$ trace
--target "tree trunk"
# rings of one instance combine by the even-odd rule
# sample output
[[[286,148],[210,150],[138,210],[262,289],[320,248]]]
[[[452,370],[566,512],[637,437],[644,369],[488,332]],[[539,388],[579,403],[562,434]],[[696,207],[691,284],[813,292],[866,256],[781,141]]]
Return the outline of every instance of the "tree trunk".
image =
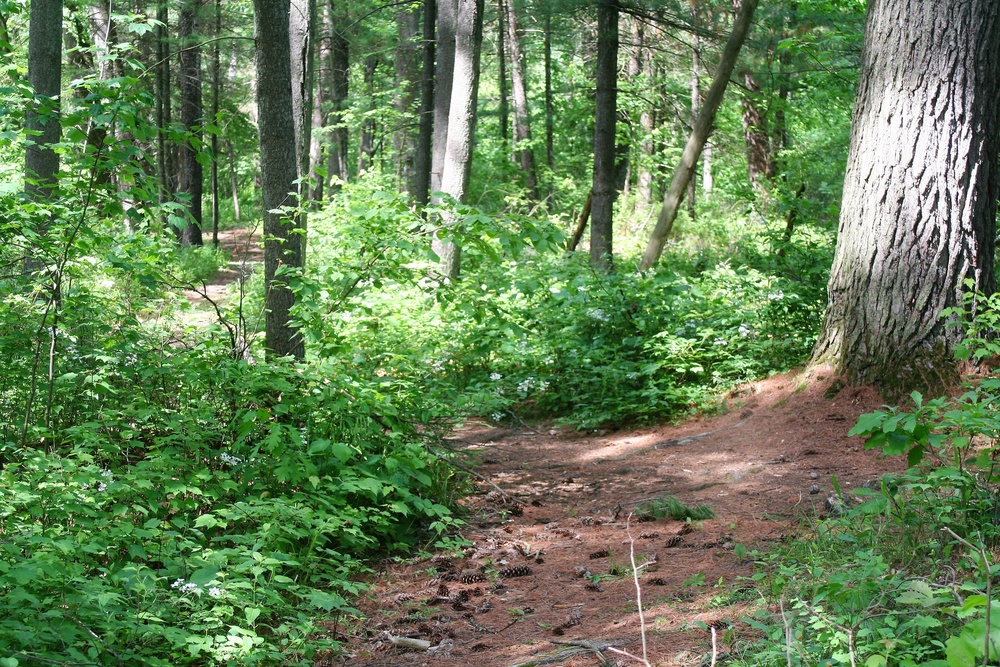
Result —
[[[519,34],[519,24],[514,5],[514,0],[505,0],[506,12],[507,42],[510,53],[510,64],[514,110],[514,147],[517,152],[529,197],[533,201],[539,201],[535,160],[531,142],[530,115],[528,106],[527,87],[525,76],[525,66]]]
[[[336,1],[330,0],[330,14],[332,25],[330,32],[331,64],[331,84],[330,91],[332,111],[330,120],[332,143],[329,158],[329,176],[336,182],[346,183],[348,179],[348,156],[349,142],[348,129],[344,123],[343,114],[349,92],[349,44],[346,31],[348,21],[345,11],[338,12]]]
[[[497,19],[498,23],[497,42],[499,105],[499,126],[502,145],[502,152],[505,157],[508,149],[510,120],[509,101],[507,82],[507,51],[506,44],[507,40],[506,29],[506,0],[497,0]]]
[[[692,66],[690,86],[691,101],[690,106],[690,125],[692,130],[696,124],[701,105],[701,96],[700,75],[701,63],[700,40],[698,36],[694,34],[692,48]],[[697,180],[693,173],[688,186],[687,203],[688,213],[693,221],[696,215],[696,186]]]
[[[331,142],[327,131],[330,121],[329,109],[332,103],[331,93],[332,83],[333,59],[331,46],[333,27],[330,5],[325,2],[321,7],[317,6],[316,35],[315,33],[318,65],[315,70],[316,84],[313,98],[312,121],[312,129],[310,139],[310,162],[311,168],[309,198],[311,202],[319,202],[323,200],[326,179],[317,170],[325,168]]]
[[[376,126],[374,117],[371,113],[367,113],[362,120],[358,150],[358,173],[366,171],[373,165],[374,147]],[[373,54],[366,57],[364,64],[363,80],[370,104],[374,102],[375,83],[375,76],[378,65],[378,56]],[[367,111],[373,111],[370,107]]]
[[[943,309],[961,304],[966,279],[985,294],[995,290],[994,259],[996,201],[1000,190],[998,159],[1000,64],[1000,5],[993,0],[968,0],[943,4],[935,0],[873,0],[869,5],[857,100],[854,110],[837,245],[829,287],[829,304],[814,358],[833,363],[849,383],[875,384],[891,399],[914,388],[937,393],[958,379],[952,352],[963,332],[940,317]]]
[[[470,176],[477,111],[478,90],[483,20],[483,0],[459,0],[456,16],[454,72],[448,127],[448,137],[440,190],[459,202],[464,204]],[[442,274],[453,280],[458,278],[460,267],[460,247],[454,242],[442,244],[443,254],[439,253]],[[447,226],[454,227],[459,221],[450,217],[444,221]]]
[[[215,0],[214,6],[215,20],[215,28],[214,33],[216,40],[212,46],[212,61],[211,65],[212,87],[212,103],[211,124],[218,127],[218,116],[220,108],[221,80],[221,61],[220,44],[222,20],[221,0]],[[212,205],[212,245],[217,248],[219,244],[220,206],[219,161],[220,156],[219,147],[219,131],[214,131],[211,136],[211,142],[212,160],[210,174]]]
[[[742,109],[742,119],[747,157],[748,174],[750,182],[754,189],[762,193],[767,191],[770,179],[775,175],[772,157],[772,150],[765,111],[760,107],[761,86],[751,71],[743,71],[745,91],[741,101]]]
[[[437,11],[435,0],[424,0],[422,58],[419,125],[419,129],[414,168],[414,183],[411,187],[415,200],[421,207],[426,206],[429,201],[434,120],[434,100],[435,90],[434,67],[436,51],[435,37],[436,15]]]
[[[173,181],[174,172],[173,155],[173,146],[168,140],[168,128],[171,122],[171,84],[168,37],[169,33],[167,6],[166,2],[158,2],[157,7],[157,23],[155,27],[157,61],[155,70],[157,143],[157,166],[159,201],[161,205],[174,198]],[[161,222],[166,222],[165,216]]]
[[[285,278],[277,275],[279,267],[301,268],[303,261],[296,217],[280,213],[279,208],[296,206],[296,188],[297,168],[295,152],[295,134],[292,89],[291,52],[289,38],[289,0],[254,0],[258,121],[261,167],[262,198],[265,242],[265,345],[269,355],[303,357],[304,345],[301,335],[290,323],[290,312],[295,298]]]
[[[237,179],[235,165],[235,154],[232,142],[226,141],[229,159],[230,173],[230,182],[234,211],[235,222],[241,222],[241,212]]]
[[[608,270],[612,268],[613,242],[613,208],[616,192],[616,147],[617,93],[618,11],[616,0],[599,0],[597,11],[597,40],[596,93],[594,143],[594,168],[592,193],[590,259],[593,266]]]
[[[753,15],[757,5],[757,0],[744,0],[723,53],[711,87],[707,95],[692,133],[687,142],[681,159],[665,195],[657,223],[640,264],[640,270],[649,270],[659,258],[677,215],[689,180],[693,177],[695,166],[710,132],[741,48],[752,22]]]
[[[177,194],[187,197],[188,221],[180,231],[180,243],[184,246],[199,246],[203,245],[201,228],[203,223],[202,203],[203,189],[203,168],[197,158],[201,135],[200,126],[203,122],[201,63],[201,47],[196,42],[196,15],[200,4],[199,0],[186,0],[181,7],[178,17],[178,34],[180,47],[178,76],[181,123],[189,136],[179,147],[179,168]]]
[[[413,114],[418,92],[421,59],[419,51],[420,45],[417,40],[420,27],[420,9],[417,4],[400,11],[397,15],[397,43],[395,63],[396,95],[394,104],[398,117],[393,140],[397,181],[402,189],[409,189],[414,177],[415,145],[416,136],[414,132]]]
[[[639,144],[641,158],[637,160],[636,201],[644,211],[652,202],[652,194],[653,176],[651,163],[655,149],[653,136],[655,129],[655,107],[651,101],[642,105],[639,121],[641,137]],[[647,38],[644,32],[640,32],[642,39],[637,45],[639,49],[641,66],[645,78],[643,80],[651,85],[656,79],[656,72],[651,50],[648,43],[655,39],[655,33]]]
[[[289,17],[288,25],[291,62],[293,116],[295,131],[295,150],[298,178],[305,179],[310,172],[313,99],[315,68],[314,63],[316,23],[316,0],[290,0]],[[307,184],[300,185],[303,196],[307,191]]]
[[[554,105],[552,83],[552,51],[551,18],[551,9],[547,5],[544,11],[544,50],[545,106],[546,157],[546,163],[550,173],[554,168]],[[550,198],[551,196],[551,173],[549,177],[550,185]]]
[[[457,0],[437,0],[437,35],[435,75],[435,87],[433,129],[432,162],[430,187],[432,192],[440,191],[445,157],[448,139],[448,128],[455,63],[455,38],[457,14]]]
[[[36,0],[32,3],[29,22],[28,82],[35,97],[27,109],[25,126],[26,130],[34,135],[25,152],[25,191],[29,199],[36,201],[51,199],[58,184],[59,159],[52,147],[60,141],[59,105],[61,86],[62,0]],[[23,268],[25,274],[36,273],[41,267],[41,262],[34,248],[28,248]],[[42,234],[47,230],[43,228],[36,231]]]

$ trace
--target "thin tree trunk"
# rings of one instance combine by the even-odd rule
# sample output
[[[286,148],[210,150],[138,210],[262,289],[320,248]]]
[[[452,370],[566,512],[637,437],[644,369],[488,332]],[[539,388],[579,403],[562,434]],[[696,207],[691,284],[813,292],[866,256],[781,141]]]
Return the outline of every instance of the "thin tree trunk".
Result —
[[[435,50],[436,0],[424,0],[422,57],[420,101],[419,130],[414,169],[414,183],[411,190],[418,205],[422,207],[427,205],[429,199],[431,172],[432,148],[434,125],[434,107],[435,81],[434,74]]]
[[[573,234],[567,248],[567,252],[571,252],[575,251],[581,241],[589,219],[591,212],[593,197],[593,192],[589,191],[587,196],[581,213],[579,217]]]
[[[437,0],[437,59],[435,67],[435,87],[433,133],[431,180],[430,187],[432,192],[440,191],[448,138],[450,109],[455,62],[455,38],[457,14],[457,0]]]
[[[180,244],[186,246],[199,246],[203,244],[201,227],[203,223],[202,203],[203,187],[203,167],[199,161],[196,146],[200,144],[200,126],[203,122],[201,65],[201,48],[196,42],[196,15],[200,4],[199,0],[186,0],[180,10],[178,20],[178,32],[180,49],[179,58],[178,80],[180,92],[181,122],[185,130],[191,137],[182,142],[179,148],[179,172],[177,192],[187,197],[188,220],[180,233]]]
[[[262,197],[265,245],[265,345],[269,355],[280,357],[291,355],[297,358],[304,357],[304,343],[301,335],[291,324],[290,312],[296,300],[285,279],[277,276],[278,267],[301,267],[303,263],[302,251],[296,218],[279,212],[284,207],[296,208],[295,182],[298,170],[294,148],[296,140],[293,109],[291,51],[289,39],[289,0],[254,0],[258,121],[261,167]]]
[[[329,157],[330,161],[329,174],[335,184],[348,182],[348,160],[349,140],[348,129],[345,124],[343,114],[349,92],[349,44],[346,31],[348,21],[345,13],[338,12],[336,0],[330,0],[330,14],[332,25],[330,33],[331,55],[331,101],[332,109],[330,121],[332,128],[332,145]]]
[[[692,66],[690,88],[691,92],[690,113],[690,123],[692,130],[697,120],[701,105],[700,68],[701,59],[700,48],[700,38],[694,34],[692,48]],[[693,174],[688,186],[687,204],[689,217],[694,221],[696,214],[696,179]]]
[[[544,50],[545,106],[546,159],[546,163],[550,172],[554,171],[554,106],[552,82],[552,46],[551,23],[551,9],[546,5],[544,12]],[[550,195],[552,195],[550,175]]]
[[[369,112],[363,120],[361,126],[358,153],[358,173],[369,170],[373,163],[375,133],[376,129],[374,117]],[[367,57],[364,64],[363,79],[369,101],[374,99],[374,84],[378,61],[377,56],[373,54]]]
[[[448,126],[448,139],[440,190],[458,202],[464,203],[470,176],[477,111],[478,90],[483,23],[483,0],[459,0],[456,15],[454,74]],[[460,245],[450,242],[442,245],[444,254],[440,254],[442,274],[454,281],[458,278],[460,267]],[[453,227],[459,223],[458,219],[447,216],[444,224]]]
[[[211,124],[218,126],[218,117],[220,108],[221,82],[221,61],[220,44],[222,17],[221,0],[215,0],[214,6],[215,16],[215,36],[217,41],[212,45],[212,101]],[[217,130],[211,134],[211,143],[212,159],[210,175],[212,203],[212,238],[213,246],[217,248],[219,244],[220,208],[219,159],[219,134]]]
[[[525,76],[525,66],[519,34],[519,23],[514,6],[514,0],[505,0],[506,12],[507,42],[510,53],[510,65],[512,85],[512,95],[514,106],[514,147],[518,155],[529,197],[533,201],[539,201],[535,160],[531,142],[530,115],[528,106],[527,87]]]
[[[325,2],[321,7],[317,6],[317,23],[316,40],[318,65],[316,69],[316,84],[313,101],[312,120],[313,127],[310,138],[310,162],[311,166],[309,198],[313,203],[323,201],[325,183],[326,179],[318,172],[322,168],[326,168],[331,140],[327,131],[330,121],[328,110],[331,104],[331,98],[333,59],[331,45],[333,29],[330,6]]]
[[[237,179],[235,165],[235,154],[232,142],[226,141],[229,159],[230,173],[230,182],[234,211],[235,222],[241,222],[241,212]]]
[[[770,137],[765,113],[759,103],[761,87],[755,76],[749,71],[743,71],[745,91],[742,100],[742,119],[747,157],[748,174],[751,184],[758,192],[767,193],[769,181],[774,175]]]
[[[637,162],[636,201],[644,210],[649,206],[653,198],[652,194],[653,176],[651,165],[655,149],[653,137],[655,126],[655,107],[651,102],[642,104],[639,121],[641,136],[640,145],[640,158]],[[641,38],[637,45],[640,52],[641,69],[644,73],[643,81],[650,85],[656,80],[654,62],[651,50],[647,42],[651,42],[657,38],[655,34],[647,37],[642,31]]]
[[[417,42],[420,26],[420,8],[418,4],[404,9],[397,14],[397,34],[398,38],[395,62],[396,94],[394,103],[398,118],[394,134],[394,155],[397,181],[401,188],[409,189],[414,180],[415,144],[416,136],[414,132],[413,113],[418,94],[421,58],[418,50],[421,45]]]
[[[316,23],[316,0],[290,0],[289,17],[288,23],[292,78],[292,94],[295,134],[295,150],[298,178],[303,179],[310,173],[311,139],[315,68],[314,63]],[[307,186],[303,182],[301,186],[303,196]]]
[[[689,181],[693,176],[696,163],[710,132],[743,43],[751,25],[754,12],[757,5],[757,0],[744,0],[726,45],[712,84],[691,135],[686,144],[683,154],[664,199],[657,223],[640,264],[640,270],[649,270],[659,258],[672,227]]]
[[[506,156],[509,143],[509,130],[510,122],[509,99],[507,83],[507,65],[506,0],[497,0],[497,18],[498,22],[497,41],[499,104],[499,126],[502,145],[502,152]]]
[[[168,140],[168,128],[171,122],[171,90],[170,59],[168,39],[169,31],[167,5],[166,0],[161,0],[157,5],[157,23],[155,28],[157,59],[155,71],[157,142],[157,169],[159,188],[158,200],[161,205],[174,198],[173,181],[174,172],[173,155],[173,146]],[[166,210],[160,209],[164,211],[161,223],[166,224]]]
[[[609,271],[612,267],[613,241],[613,207],[616,194],[616,154],[617,86],[618,24],[618,10],[616,0],[600,0],[597,11],[597,41],[596,94],[594,144],[594,169],[592,194],[590,259],[593,266]]]

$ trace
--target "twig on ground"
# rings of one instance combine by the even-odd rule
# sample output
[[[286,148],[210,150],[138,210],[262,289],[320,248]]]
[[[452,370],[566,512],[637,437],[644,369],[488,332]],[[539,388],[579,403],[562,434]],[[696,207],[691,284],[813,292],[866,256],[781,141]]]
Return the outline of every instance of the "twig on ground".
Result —
[[[636,592],[637,611],[640,622],[640,632],[642,647],[642,663],[649,667],[647,647],[646,629],[642,601],[641,588],[638,576],[639,570],[636,564],[635,555],[635,542],[630,530],[630,523],[634,513],[630,513],[627,518],[626,525],[626,531],[629,537],[630,551],[630,560]]]

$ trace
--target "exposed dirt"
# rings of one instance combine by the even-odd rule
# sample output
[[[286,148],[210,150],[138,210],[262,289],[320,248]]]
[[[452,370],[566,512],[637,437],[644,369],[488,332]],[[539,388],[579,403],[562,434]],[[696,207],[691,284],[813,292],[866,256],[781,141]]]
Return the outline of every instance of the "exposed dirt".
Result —
[[[409,665],[498,667],[522,664],[560,664],[570,667],[601,664],[595,654],[582,648],[579,655],[549,659],[553,650],[574,648],[554,641],[588,641],[642,655],[635,583],[628,570],[631,544],[639,563],[649,660],[654,665],[709,665],[712,649],[709,627],[732,628],[737,634],[750,632],[738,619],[761,600],[749,579],[751,563],[737,556],[737,544],[759,549],[800,532],[802,517],[826,514],[826,499],[833,494],[832,475],[846,492],[904,464],[864,450],[862,441],[846,437],[858,414],[878,408],[882,401],[873,390],[833,387],[821,368],[802,373],[776,376],[730,395],[727,414],[643,431],[587,434],[540,425],[502,430],[470,425],[454,434],[454,446],[474,454],[475,470],[494,483],[478,482],[479,493],[468,499],[469,525],[464,536],[475,544],[459,557],[445,556],[389,566],[370,581],[371,592],[359,603],[368,620],[340,636],[349,643],[350,656],[327,663],[357,667]],[[687,522],[668,519],[638,522],[628,516],[643,500],[671,495],[689,506],[708,504],[717,515],[715,519]],[[428,641],[432,651],[396,646],[392,636]],[[639,664],[605,649],[610,664]],[[719,655],[727,650],[720,631]]]
[[[231,229],[219,231],[219,246],[230,258],[228,265],[224,267],[206,283],[183,292],[192,308],[181,321],[190,326],[203,325],[216,321],[217,315],[215,307],[223,305],[230,296],[231,285],[245,279],[255,270],[259,270],[263,263],[263,250],[260,229]],[[206,243],[210,243],[210,235],[205,234]]]
[[[369,580],[370,592],[357,604],[367,615],[363,624],[329,626],[350,652],[321,664],[361,667],[391,666],[484,667],[555,664],[574,667],[601,665],[597,655],[580,646],[611,647],[641,656],[641,632],[630,562],[630,547],[638,564],[649,661],[656,666],[710,665],[712,650],[710,626],[750,635],[740,618],[762,601],[750,580],[751,564],[736,546],[756,549],[801,533],[802,518],[826,514],[826,499],[833,494],[833,475],[845,491],[905,466],[902,460],[884,459],[847,434],[859,414],[878,408],[883,401],[872,389],[840,388],[823,368],[763,380],[730,395],[722,415],[639,431],[586,433],[539,424],[502,430],[471,423],[454,434],[451,445],[471,455],[475,471],[489,481],[477,480],[478,492],[466,500],[468,526],[463,535],[475,545],[458,556],[443,555],[389,566]],[[207,285],[202,296],[189,291],[196,318],[214,320],[215,311],[204,295],[218,303],[227,300],[226,285],[246,275],[263,260],[259,236],[241,229],[220,233],[220,242],[234,260]],[[666,519],[638,522],[630,515],[644,500],[672,496],[688,506],[709,505],[717,518],[688,522]],[[400,647],[391,640],[421,639],[431,650]],[[719,632],[719,664],[725,664],[727,632]],[[603,648],[611,664],[639,664]],[[578,655],[550,655],[561,649]]]

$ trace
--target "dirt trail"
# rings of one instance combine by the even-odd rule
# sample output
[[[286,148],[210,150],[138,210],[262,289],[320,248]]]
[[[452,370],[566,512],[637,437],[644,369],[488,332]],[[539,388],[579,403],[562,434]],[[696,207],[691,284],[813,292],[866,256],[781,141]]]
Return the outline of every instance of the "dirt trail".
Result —
[[[778,376],[758,383],[729,398],[727,414],[649,430],[589,435],[541,426],[500,430],[469,426],[454,434],[453,445],[474,455],[475,469],[503,491],[504,495],[485,482],[467,502],[470,517],[465,536],[475,544],[463,556],[434,558],[390,566],[371,581],[371,592],[359,604],[369,617],[363,625],[346,631],[351,655],[329,663],[357,667],[409,665],[500,667],[522,664],[598,665],[598,657],[579,643],[642,653],[635,585],[628,571],[631,532],[637,561],[645,563],[640,576],[650,662],[654,665],[708,665],[711,653],[710,625],[746,634],[749,629],[738,619],[761,599],[750,581],[751,564],[736,555],[736,544],[759,548],[796,533],[800,517],[824,512],[824,500],[833,493],[832,475],[846,491],[903,464],[863,450],[861,440],[846,435],[858,415],[882,404],[875,392],[849,388],[837,393],[819,370],[807,374]],[[629,514],[641,500],[671,495],[687,505],[709,504],[717,518],[689,523],[666,519],[628,524]],[[429,641],[432,652],[396,646],[391,636]],[[639,664],[604,650],[612,664]]]
[[[753,550],[796,534],[801,518],[825,513],[824,502],[833,492],[832,475],[846,491],[905,464],[864,450],[860,439],[846,436],[859,414],[878,408],[883,401],[871,390],[848,388],[838,392],[822,369],[773,377],[732,393],[722,415],[646,430],[588,434],[542,425],[501,430],[471,424],[453,434],[452,446],[471,455],[475,470],[490,481],[477,482],[478,492],[465,501],[469,520],[464,536],[475,544],[459,557],[443,555],[388,566],[370,581],[371,591],[357,604],[368,616],[363,624],[329,627],[346,645],[350,653],[317,664],[352,666],[502,667],[553,664],[575,667],[601,664],[588,646],[601,649],[614,665],[639,664],[612,652],[612,648],[642,654],[635,585],[628,569],[632,543],[639,568],[649,661],[655,666],[708,666],[712,654],[709,626],[720,628],[720,658],[729,648],[723,640],[729,629],[745,636],[751,631],[738,619],[760,602],[760,595],[747,579],[752,563],[737,555],[737,544]],[[205,293],[218,304],[227,298],[225,287],[263,261],[259,237],[240,229],[220,233],[220,242],[234,260],[207,285]],[[667,519],[637,523],[628,516],[642,500],[670,495],[689,506],[706,504],[717,518],[689,523]],[[188,293],[198,317],[213,321],[215,309],[200,295]],[[431,651],[393,644],[391,637],[428,642]]]
[[[187,326],[202,326],[216,321],[217,316],[213,303],[221,306],[229,297],[230,285],[247,277],[256,270],[262,270],[263,260],[263,250],[260,229],[231,229],[219,231],[219,247],[231,257],[228,265],[224,267],[202,286],[182,292],[193,308],[181,319]],[[210,238],[206,234],[206,243],[210,243]]]

